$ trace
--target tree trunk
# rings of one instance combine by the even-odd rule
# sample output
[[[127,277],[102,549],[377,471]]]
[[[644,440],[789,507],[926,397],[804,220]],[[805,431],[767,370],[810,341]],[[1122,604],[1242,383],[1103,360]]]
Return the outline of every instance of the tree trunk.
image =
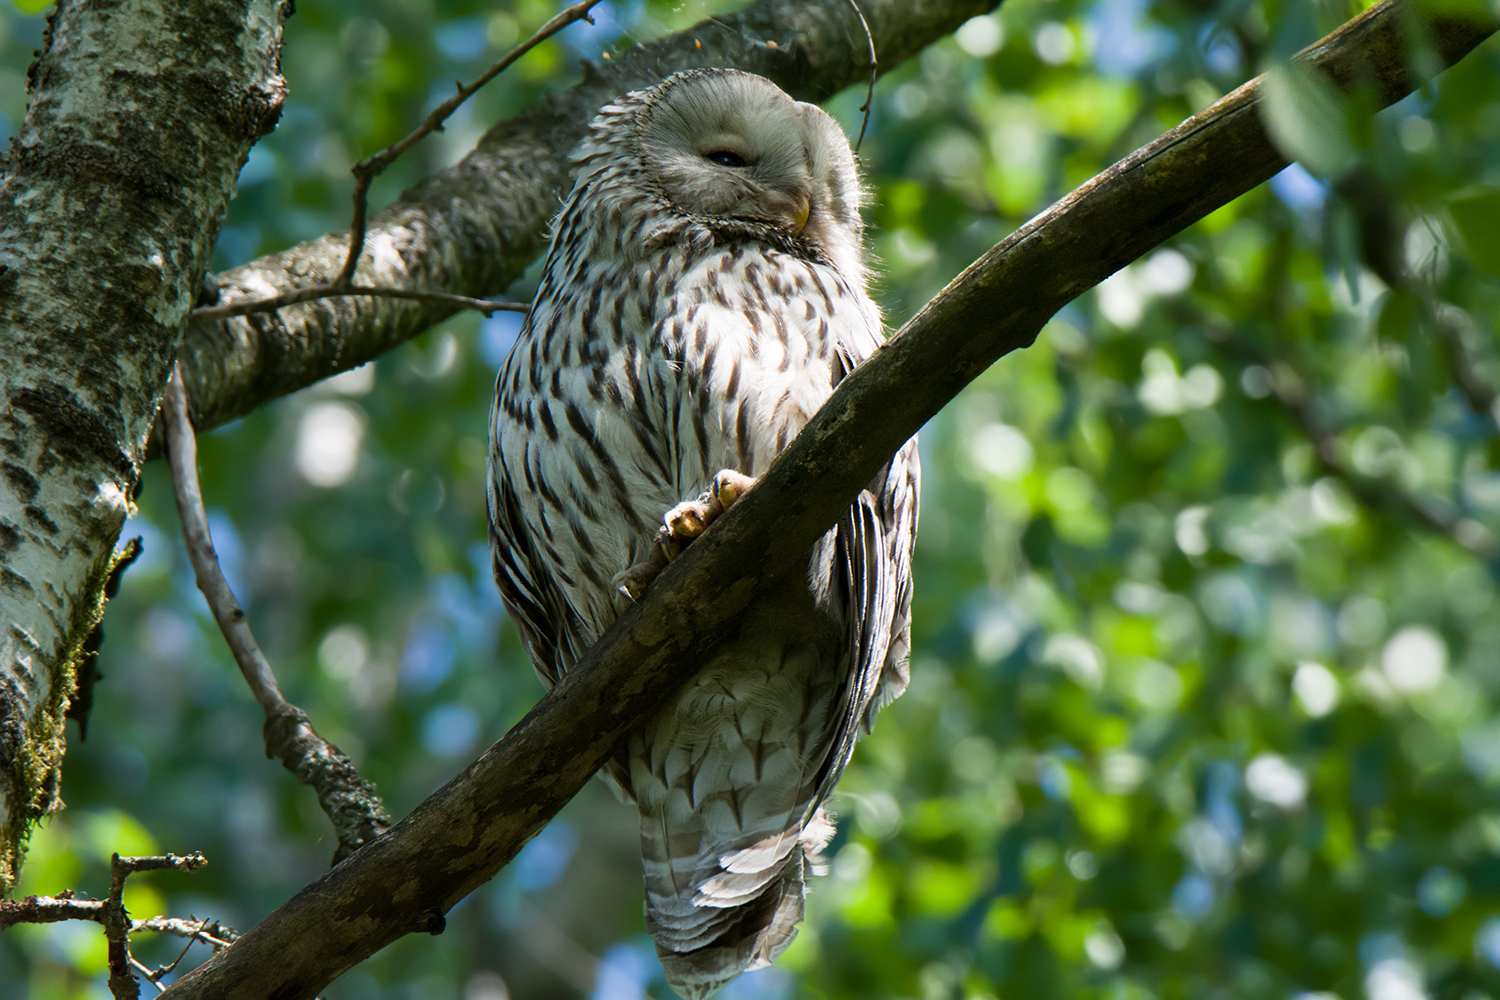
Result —
[[[147,439],[188,312],[249,148],[278,120],[285,90],[277,68],[284,9],[278,0],[197,0],[193,2],[62,0],[49,17],[43,49],[30,74],[30,104],[0,182],[0,558],[0,894],[12,886],[29,824],[57,806],[64,719],[80,649],[100,615],[114,547],[131,504]]]

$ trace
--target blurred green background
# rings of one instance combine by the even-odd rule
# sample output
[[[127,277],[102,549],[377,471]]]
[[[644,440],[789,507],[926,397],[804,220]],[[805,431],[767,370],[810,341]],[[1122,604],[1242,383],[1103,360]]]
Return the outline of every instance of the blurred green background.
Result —
[[[862,744],[835,800],[841,827],[800,937],[781,962],[732,984],[725,998],[1244,998],[1480,1000],[1500,994],[1500,607],[1496,604],[1500,356],[1500,55],[1492,41],[1430,87],[1375,117],[1291,74],[1272,91],[1276,133],[1302,161],[1065,308],[1033,348],[1002,360],[921,432],[925,472],[911,688]],[[403,815],[516,721],[540,693],[486,570],[483,478],[489,386],[518,320],[462,315],[382,359],[207,435],[200,446],[205,490],[223,562],[286,689]],[[861,158],[871,181],[878,292],[894,328],[978,254],[1076,184],[1358,12],[1335,0],[1013,0],[881,78]],[[334,844],[311,794],[261,752],[261,721],[190,581],[162,463],[152,463],[126,536],[143,535],[146,551],[110,607],[88,741],[71,725],[61,811],[34,834],[20,891],[104,893],[109,852],[204,851],[208,869],[131,878],[132,914],[213,917],[245,929],[326,868]],[[287,27],[284,66],[291,94],[279,128],[251,153],[215,257],[216,270],[347,225],[350,160],[381,147],[555,11],[542,0],[302,0]],[[330,987],[330,1000],[670,997],[642,926],[635,817],[594,782],[510,866],[453,911],[443,936],[403,938]],[[609,0],[487,89],[376,184],[374,205],[463,154],[487,125],[577,78],[577,60],[681,28],[734,4]],[[94,925],[21,926],[0,937],[0,998],[105,998],[103,937]],[[42,18],[0,5],[0,139],[16,129]],[[853,135],[862,86],[828,105]],[[168,962],[181,943],[142,937],[138,956]]]

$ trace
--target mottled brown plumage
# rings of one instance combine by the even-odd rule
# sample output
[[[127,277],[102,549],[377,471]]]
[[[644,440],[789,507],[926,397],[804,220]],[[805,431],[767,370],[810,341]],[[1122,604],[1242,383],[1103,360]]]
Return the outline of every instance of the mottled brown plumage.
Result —
[[[497,382],[491,421],[490,513],[495,575],[540,676],[550,687],[613,620],[623,603],[619,576],[646,556],[666,510],[703,492],[721,469],[758,476],[882,336],[879,313],[866,294],[859,210],[862,197],[847,139],[821,109],[794,101],[766,80],[737,71],[709,70],[680,74],[602,109],[574,157],[578,180],[557,219],[537,298]],[[784,584],[747,612],[738,629],[675,699],[633,737],[612,773],[640,807],[647,921],[672,986],[689,999],[708,995],[744,970],[770,963],[789,944],[801,919],[804,877],[833,830],[821,806],[878,709],[906,687],[911,560],[917,509],[917,461],[914,441],[902,450]]]

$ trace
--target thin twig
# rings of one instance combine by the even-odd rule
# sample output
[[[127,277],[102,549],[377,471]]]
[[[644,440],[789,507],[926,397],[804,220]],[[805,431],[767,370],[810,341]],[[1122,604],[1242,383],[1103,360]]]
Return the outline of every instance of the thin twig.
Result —
[[[264,738],[268,755],[275,756],[304,783],[314,787],[321,807],[333,822],[339,845],[334,857],[335,864],[390,827],[391,821],[373,785],[360,777],[352,761],[335,746],[318,735],[303,711],[283,697],[271,668],[253,636],[242,609],[223,574],[211,539],[196,466],[196,443],[180,368],[174,368],[162,406],[174,491],[187,549],[197,582],[252,693],[266,715]]]
[[[115,1000],[137,1000],[140,991],[132,967],[140,967],[150,979],[150,973],[137,963],[130,954],[128,937],[132,924],[123,904],[123,893],[126,878],[134,872],[170,869],[192,872],[208,863],[201,851],[187,856],[168,855],[140,857],[122,857],[116,853],[112,856],[109,894],[103,904],[101,918],[107,943],[109,978],[109,987]]]
[[[465,101],[487,83],[540,43],[575,21],[582,19],[594,23],[588,11],[601,0],[582,0],[550,19],[529,38],[506,55],[470,85],[457,84],[457,93],[433,110],[420,125],[403,139],[360,161],[351,169],[356,182],[353,197],[353,215],[348,253],[345,263],[333,284],[335,288],[347,288],[352,281],[364,246],[367,221],[367,196],[370,185],[396,158],[429,134],[442,129],[443,123]]]
[[[180,963],[198,936],[195,934],[189,938],[184,945],[182,950],[174,961],[168,966],[159,968],[152,976],[153,983],[158,982],[164,976],[171,973]],[[206,920],[202,922],[205,926],[208,921]]]
[[[233,930],[207,919],[195,924],[175,918],[156,917],[145,920],[131,920],[122,903],[126,877],[136,872],[168,869],[192,872],[208,863],[201,851],[185,856],[169,855],[141,857],[112,856],[109,892],[104,900],[75,899],[72,891],[65,891],[56,896],[30,896],[18,901],[0,901],[0,930],[19,923],[49,923],[70,920],[84,920],[100,924],[104,929],[108,948],[109,986],[113,997],[122,1000],[138,998],[137,974],[147,980],[161,993],[160,980],[176,968],[195,939],[211,945],[215,952],[229,945],[238,936]],[[128,934],[149,930],[178,934],[190,938],[173,964],[152,972],[130,953]]]
[[[86,920],[102,923],[104,902],[96,900],[75,899],[71,891],[66,891],[56,896],[31,895],[19,900],[0,900],[0,931],[21,923],[50,923],[71,920]]]
[[[129,964],[135,971],[137,976],[152,985],[156,989],[158,996],[166,990],[160,985],[158,972],[153,972],[132,955],[129,959]]]
[[[151,970],[131,955],[131,965],[150,983],[157,989],[158,994],[164,992],[164,988],[160,984],[161,979],[173,972],[187,954],[192,945],[199,935],[195,932],[184,945],[178,956],[169,966],[159,966],[156,970]],[[205,926],[209,922],[205,920],[201,923]]]
[[[848,0],[860,22],[867,38],[870,63],[870,74],[865,102],[859,109],[863,114],[861,128],[853,150],[857,156],[868,124],[873,98],[873,90],[878,74],[878,64],[873,35],[867,21],[856,0]]]
[[[132,921],[130,930],[132,934],[147,931],[170,934],[207,943],[216,951],[231,944],[239,935],[234,929],[211,919],[200,921],[166,917],[154,917],[149,919]]]
[[[337,296],[363,295],[434,302],[478,311],[487,316],[498,310],[526,312],[525,304],[505,303],[440,292],[353,285],[353,279],[367,239],[368,191],[374,180],[408,149],[433,132],[442,130],[444,122],[473,94],[540,43],[579,19],[593,23],[589,11],[602,0],[581,0],[550,19],[529,38],[512,50],[469,85],[457,84],[457,93],[437,107],[409,135],[360,161],[351,168],[355,182],[349,243],[344,264],[332,283],[282,293],[269,299],[199,307],[191,312],[193,319],[212,320],[274,311],[285,306]]]
[[[199,307],[191,311],[194,319],[218,319],[274,311],[288,305],[340,296],[368,296],[433,302],[478,311],[487,317],[498,311],[526,312],[529,308],[528,304],[476,298],[441,292],[352,285],[342,288],[332,285],[321,285],[283,293],[272,298]]]

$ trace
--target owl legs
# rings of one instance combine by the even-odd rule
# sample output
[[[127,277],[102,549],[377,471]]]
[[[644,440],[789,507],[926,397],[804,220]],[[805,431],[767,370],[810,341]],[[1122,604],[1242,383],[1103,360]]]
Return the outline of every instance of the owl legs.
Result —
[[[755,483],[754,479],[732,469],[723,469],[715,476],[710,488],[695,500],[682,502],[667,511],[646,557],[615,576],[612,582],[618,592],[634,602],[668,563],[679,555],[685,546],[701,534],[726,510],[741,498]]]

